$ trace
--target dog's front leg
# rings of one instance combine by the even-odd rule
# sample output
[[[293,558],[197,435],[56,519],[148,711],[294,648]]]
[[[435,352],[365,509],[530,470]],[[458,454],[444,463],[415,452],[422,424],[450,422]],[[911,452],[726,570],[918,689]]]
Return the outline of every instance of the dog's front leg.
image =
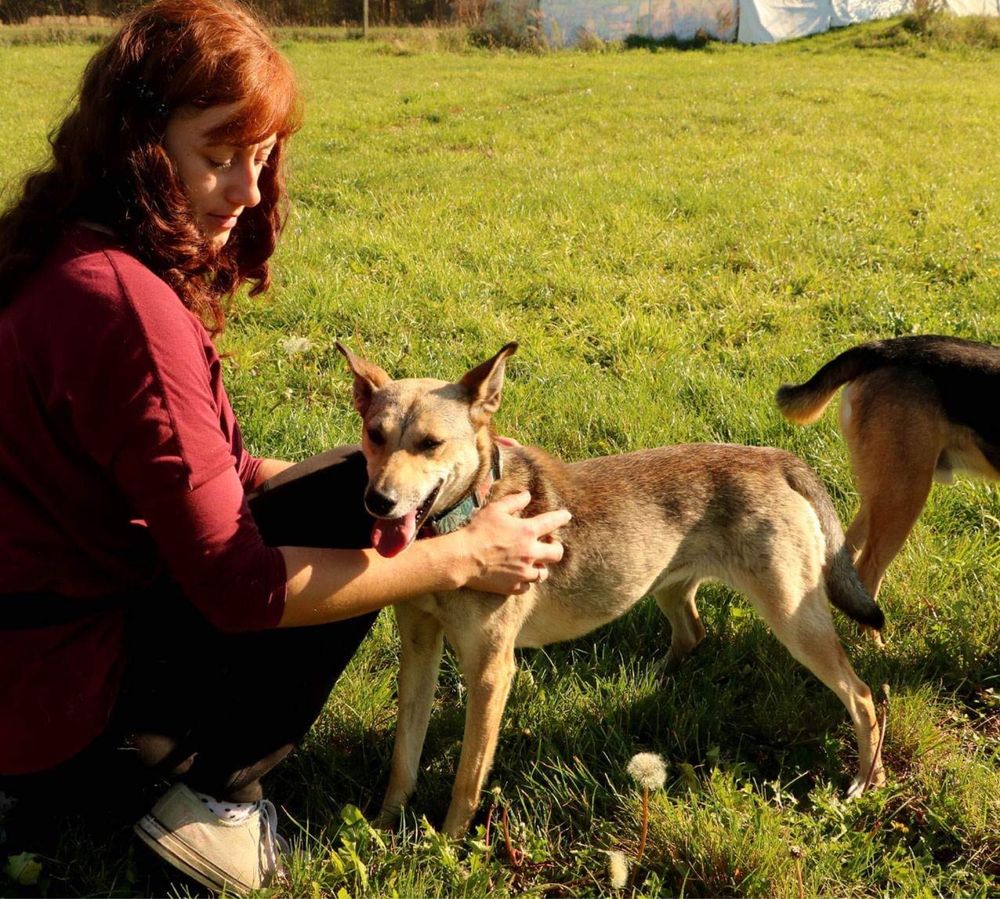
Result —
[[[400,665],[398,684],[398,714],[390,780],[379,817],[380,824],[389,824],[397,817],[415,789],[420,756],[425,739],[441,662],[443,642],[443,630],[437,619],[408,602],[395,605],[395,612],[401,640]]]
[[[468,695],[462,752],[451,801],[444,825],[444,833],[457,838],[465,833],[478,806],[480,791],[491,767],[497,743],[503,713],[509,693],[515,669],[513,650],[513,634],[504,634],[496,643],[488,642],[491,635],[480,633],[481,641],[475,644],[466,636],[465,645],[455,643],[466,684]]]

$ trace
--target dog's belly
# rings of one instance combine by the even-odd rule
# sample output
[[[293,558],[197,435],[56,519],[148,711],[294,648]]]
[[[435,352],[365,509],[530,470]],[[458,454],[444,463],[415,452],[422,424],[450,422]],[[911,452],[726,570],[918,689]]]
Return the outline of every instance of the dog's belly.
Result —
[[[580,637],[614,620],[628,610],[640,596],[629,602],[615,605],[613,610],[605,608],[602,614],[595,614],[593,608],[588,615],[586,607],[580,611],[570,614],[562,604],[550,603],[540,603],[525,621],[515,641],[515,647],[539,647]]]
[[[978,447],[974,445],[973,437],[964,435],[964,439],[955,442],[943,450],[938,460],[933,479],[939,483],[950,484],[954,481],[953,472],[958,471],[988,479],[997,479],[1000,474],[989,462]]]
[[[565,592],[550,582],[523,595],[506,597],[466,590],[425,596],[410,601],[412,605],[433,616],[441,623],[453,644],[462,641],[461,635],[479,634],[487,642],[493,642],[490,635],[515,633],[515,647],[537,647],[578,638],[616,619],[624,614],[646,594],[652,582],[652,575],[648,578],[637,577],[626,583],[619,579],[603,579],[591,589]]]
[[[603,576],[589,579],[585,588],[566,589],[559,582],[558,574],[537,590],[535,602],[523,621],[515,642],[517,647],[537,647],[578,638],[624,615],[648,592],[657,575],[662,569],[661,564],[646,566],[637,564],[626,577],[620,576],[620,572],[606,571]]]
[[[519,647],[537,647],[578,638],[624,615],[663,578],[672,579],[677,576],[676,541],[663,526],[657,527],[633,528],[635,541],[608,541],[599,552],[584,553],[577,542],[573,554],[578,560],[581,555],[590,556],[585,563],[570,562],[567,568],[552,566],[550,579],[534,591],[534,601],[519,630],[515,645]]]

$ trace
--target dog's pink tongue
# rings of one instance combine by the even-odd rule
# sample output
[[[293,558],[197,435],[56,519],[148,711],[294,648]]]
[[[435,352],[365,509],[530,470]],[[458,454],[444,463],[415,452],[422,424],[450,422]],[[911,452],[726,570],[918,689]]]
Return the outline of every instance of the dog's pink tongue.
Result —
[[[403,517],[396,519],[376,519],[372,534],[372,543],[377,552],[384,557],[393,557],[406,548],[415,537],[416,527],[416,510]]]

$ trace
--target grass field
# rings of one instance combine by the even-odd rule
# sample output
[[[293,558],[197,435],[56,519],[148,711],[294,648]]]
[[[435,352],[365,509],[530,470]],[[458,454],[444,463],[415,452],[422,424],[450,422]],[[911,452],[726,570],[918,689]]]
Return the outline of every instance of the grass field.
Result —
[[[223,339],[230,394],[254,452],[297,459],[357,437],[348,374],[332,343],[338,338],[398,375],[456,376],[512,339],[520,340],[497,421],[502,432],[573,459],[689,440],[786,446],[817,468],[847,522],[857,503],[834,413],[806,430],[785,424],[771,398],[780,382],[806,377],[833,354],[863,340],[912,333],[945,333],[1000,344],[1000,53],[888,37],[885,23],[775,47],[710,46],[700,51],[526,54],[438,51],[420,40],[285,42],[307,97],[307,124],[294,143],[291,183],[295,213],[275,263],[275,289],[265,301],[241,300]],[[890,784],[852,804],[840,802],[855,758],[848,718],[834,696],[788,657],[740,596],[720,587],[703,587],[700,603],[710,640],[665,687],[659,681],[669,628],[649,601],[616,623],[575,642],[523,653],[477,833],[458,845],[437,836],[460,749],[463,690],[453,662],[447,659],[413,810],[397,834],[374,832],[358,812],[374,815],[385,783],[394,725],[395,632],[388,613],[351,667],[305,745],[273,779],[271,793],[290,815],[282,828],[297,840],[286,892],[292,896],[610,894],[607,851],[636,852],[641,800],[624,767],[635,751],[660,752],[668,764],[667,786],[651,796],[649,842],[629,887],[644,895],[997,896],[1000,889],[1000,491],[969,480],[937,489],[882,588],[890,643],[878,651],[839,618],[850,656],[863,680],[891,686],[885,749]],[[0,51],[0,184],[8,184],[45,152],[44,133],[59,117],[92,46],[8,46]],[[101,840],[67,835],[62,858],[44,860],[40,887],[0,882],[1,893],[153,895],[173,887],[122,829]],[[500,808],[508,812],[514,860],[504,845]]]

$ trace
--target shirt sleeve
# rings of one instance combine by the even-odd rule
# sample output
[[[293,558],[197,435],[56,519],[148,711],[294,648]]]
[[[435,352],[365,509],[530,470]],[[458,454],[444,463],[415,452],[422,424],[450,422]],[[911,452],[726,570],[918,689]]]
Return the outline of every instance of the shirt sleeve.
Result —
[[[240,481],[243,486],[244,490],[250,490],[257,486],[259,470],[263,461],[262,459],[244,451],[240,457],[237,468]]]
[[[236,460],[236,468],[240,482],[246,492],[256,487],[258,472],[263,460],[250,453],[245,447],[240,429],[227,396],[223,390],[222,397],[223,405],[222,414],[223,426],[232,436],[231,442],[232,450]]]
[[[132,258],[116,259],[108,256],[117,284],[102,283],[83,295],[76,338],[61,356],[67,369],[61,380],[69,386],[65,400],[73,430],[82,447],[119,490],[136,518],[144,520],[168,571],[194,605],[220,630],[235,632],[276,627],[284,607],[287,575],[281,551],[265,545],[249,510],[241,476],[255,469],[252,457],[246,458],[234,418],[230,434],[225,433],[226,413],[233,418],[221,382],[218,356],[206,354],[205,331],[168,286]]]

